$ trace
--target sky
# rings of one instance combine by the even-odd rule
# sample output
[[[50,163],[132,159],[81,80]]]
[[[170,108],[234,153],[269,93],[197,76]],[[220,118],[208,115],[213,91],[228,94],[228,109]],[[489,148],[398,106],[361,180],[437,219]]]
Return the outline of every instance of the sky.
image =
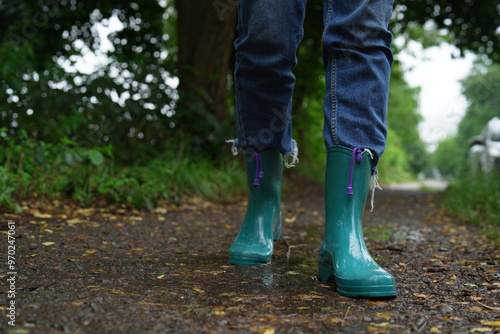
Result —
[[[471,69],[475,57],[471,54],[467,54],[462,58],[457,48],[448,44],[443,44],[438,47],[432,47],[424,50],[418,42],[410,42],[408,52],[404,52],[398,55],[398,59],[402,62],[406,70],[405,77],[411,87],[421,87],[419,102],[419,111],[423,118],[419,126],[421,138],[427,143],[430,151],[435,149],[439,141],[456,132],[458,124],[463,117],[467,107],[467,102],[462,94],[460,80],[465,78]]]

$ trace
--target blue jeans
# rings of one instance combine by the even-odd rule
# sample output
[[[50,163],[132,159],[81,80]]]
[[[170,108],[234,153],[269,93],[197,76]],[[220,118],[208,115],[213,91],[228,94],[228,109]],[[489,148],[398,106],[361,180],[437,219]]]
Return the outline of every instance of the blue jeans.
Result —
[[[325,69],[326,89],[324,100],[324,137],[326,146],[339,145],[351,148],[369,149],[374,155],[373,165],[375,166],[385,147],[387,133],[386,122],[389,81],[393,58],[390,48],[392,34],[387,29],[392,12],[393,0],[325,0],[324,9],[323,56]],[[236,51],[235,82],[237,126],[238,137],[234,144],[236,148],[259,151],[276,148],[285,156],[296,153],[296,144],[292,137],[291,106],[295,78],[292,71],[296,64],[296,51],[302,37],[306,0],[238,0],[238,28],[239,36],[234,43]]]

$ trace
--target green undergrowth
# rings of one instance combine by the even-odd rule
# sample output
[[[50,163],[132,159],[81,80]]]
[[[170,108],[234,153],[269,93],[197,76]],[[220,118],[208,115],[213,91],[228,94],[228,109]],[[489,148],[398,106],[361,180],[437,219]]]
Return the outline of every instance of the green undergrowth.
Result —
[[[486,235],[488,237],[498,245],[500,242],[500,176],[497,172],[490,175],[476,174],[462,177],[451,182],[449,186],[444,192],[444,196],[443,205],[447,211],[459,217],[465,221],[474,223],[481,227]]]
[[[228,159],[224,162],[213,162],[209,160],[186,155],[180,158],[173,152],[167,152],[147,162],[131,166],[116,165],[111,146],[86,148],[77,146],[74,142],[66,139],[57,144],[49,144],[26,139],[19,143],[4,137],[4,149],[0,154],[0,211],[20,211],[20,201],[34,199],[41,202],[53,199],[70,199],[82,206],[89,206],[98,201],[104,201],[110,204],[121,203],[141,209],[154,209],[158,200],[165,199],[177,203],[187,196],[198,196],[209,199],[225,199],[236,193],[242,192],[246,181],[241,164],[237,159]]]

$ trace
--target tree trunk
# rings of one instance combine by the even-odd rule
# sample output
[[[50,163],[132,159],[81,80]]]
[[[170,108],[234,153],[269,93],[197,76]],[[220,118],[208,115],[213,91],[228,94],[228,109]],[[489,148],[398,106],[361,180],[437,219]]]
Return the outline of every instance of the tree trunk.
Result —
[[[178,50],[177,69],[180,82],[178,88],[180,97],[179,104],[181,112],[188,112],[199,105],[212,114],[220,121],[228,120],[227,91],[227,78],[237,15],[237,0],[175,0],[178,17],[177,28]]]

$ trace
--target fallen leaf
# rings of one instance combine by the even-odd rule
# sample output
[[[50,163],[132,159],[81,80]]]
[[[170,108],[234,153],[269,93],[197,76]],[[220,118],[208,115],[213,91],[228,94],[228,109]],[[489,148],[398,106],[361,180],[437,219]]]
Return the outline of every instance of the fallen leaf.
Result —
[[[130,250],[135,251],[142,251],[145,249],[141,248],[133,248]]]
[[[476,332],[491,332],[491,328],[487,327],[483,327],[479,328],[472,328],[470,331],[471,333]]]
[[[387,322],[382,322],[384,323],[371,324],[374,325],[376,327],[382,328],[385,327],[391,327],[391,324]]]
[[[222,315],[226,313],[225,311],[219,310],[213,310],[212,313],[216,315]]]
[[[478,301],[475,301],[479,304],[485,308],[490,309],[488,310],[500,311],[500,307],[492,307],[484,304]]]
[[[78,218],[76,218],[72,219],[66,220],[66,223],[71,224],[69,225],[74,224],[83,223],[84,221]]]
[[[390,320],[392,317],[393,316],[389,313],[383,312],[377,312],[376,315],[377,317],[382,318],[386,320]]]
[[[483,311],[481,307],[477,306],[472,306],[467,309],[469,311],[480,313]]]
[[[262,333],[265,334],[275,334],[275,330],[273,329],[267,329]]]
[[[162,279],[166,276],[165,275],[161,275],[156,277],[158,279]]]
[[[429,296],[424,294],[417,293],[413,293],[413,295],[417,297],[422,299],[426,299],[430,297]]]
[[[325,296],[311,294],[311,295],[303,294],[301,294],[297,296],[303,300],[319,299],[323,299],[324,297]]]
[[[42,243],[44,246],[51,246],[55,244],[55,242],[46,242]]]
[[[193,290],[200,293],[204,293],[205,291],[201,289],[197,288],[193,288]]]
[[[297,218],[297,216],[292,216],[294,217],[286,218],[284,219],[286,223],[293,223]]]
[[[493,327],[500,327],[500,321],[490,321],[482,320],[479,322],[483,325],[485,325]]]
[[[156,208],[152,211],[154,213],[161,214],[165,214],[169,211],[165,208],[158,207]]]
[[[236,294],[234,292],[230,292],[228,293],[223,293],[219,295],[221,296],[233,296]]]
[[[387,333],[387,331],[379,329],[379,328],[371,326],[367,326],[366,329],[367,332],[370,333]]]
[[[33,215],[34,217],[39,218],[52,218],[52,215],[47,213],[43,213],[35,212]]]
[[[332,318],[331,317],[330,322],[337,324],[335,323],[342,323],[343,321],[343,319],[337,318]]]
[[[97,252],[97,250],[95,249],[92,249],[88,250],[84,253],[89,254],[93,254]]]
[[[434,327],[433,326],[430,330],[431,333],[441,333],[441,332],[438,328]]]
[[[78,307],[82,305],[87,301],[85,300],[81,300],[79,301],[74,301],[69,304],[76,307]]]

